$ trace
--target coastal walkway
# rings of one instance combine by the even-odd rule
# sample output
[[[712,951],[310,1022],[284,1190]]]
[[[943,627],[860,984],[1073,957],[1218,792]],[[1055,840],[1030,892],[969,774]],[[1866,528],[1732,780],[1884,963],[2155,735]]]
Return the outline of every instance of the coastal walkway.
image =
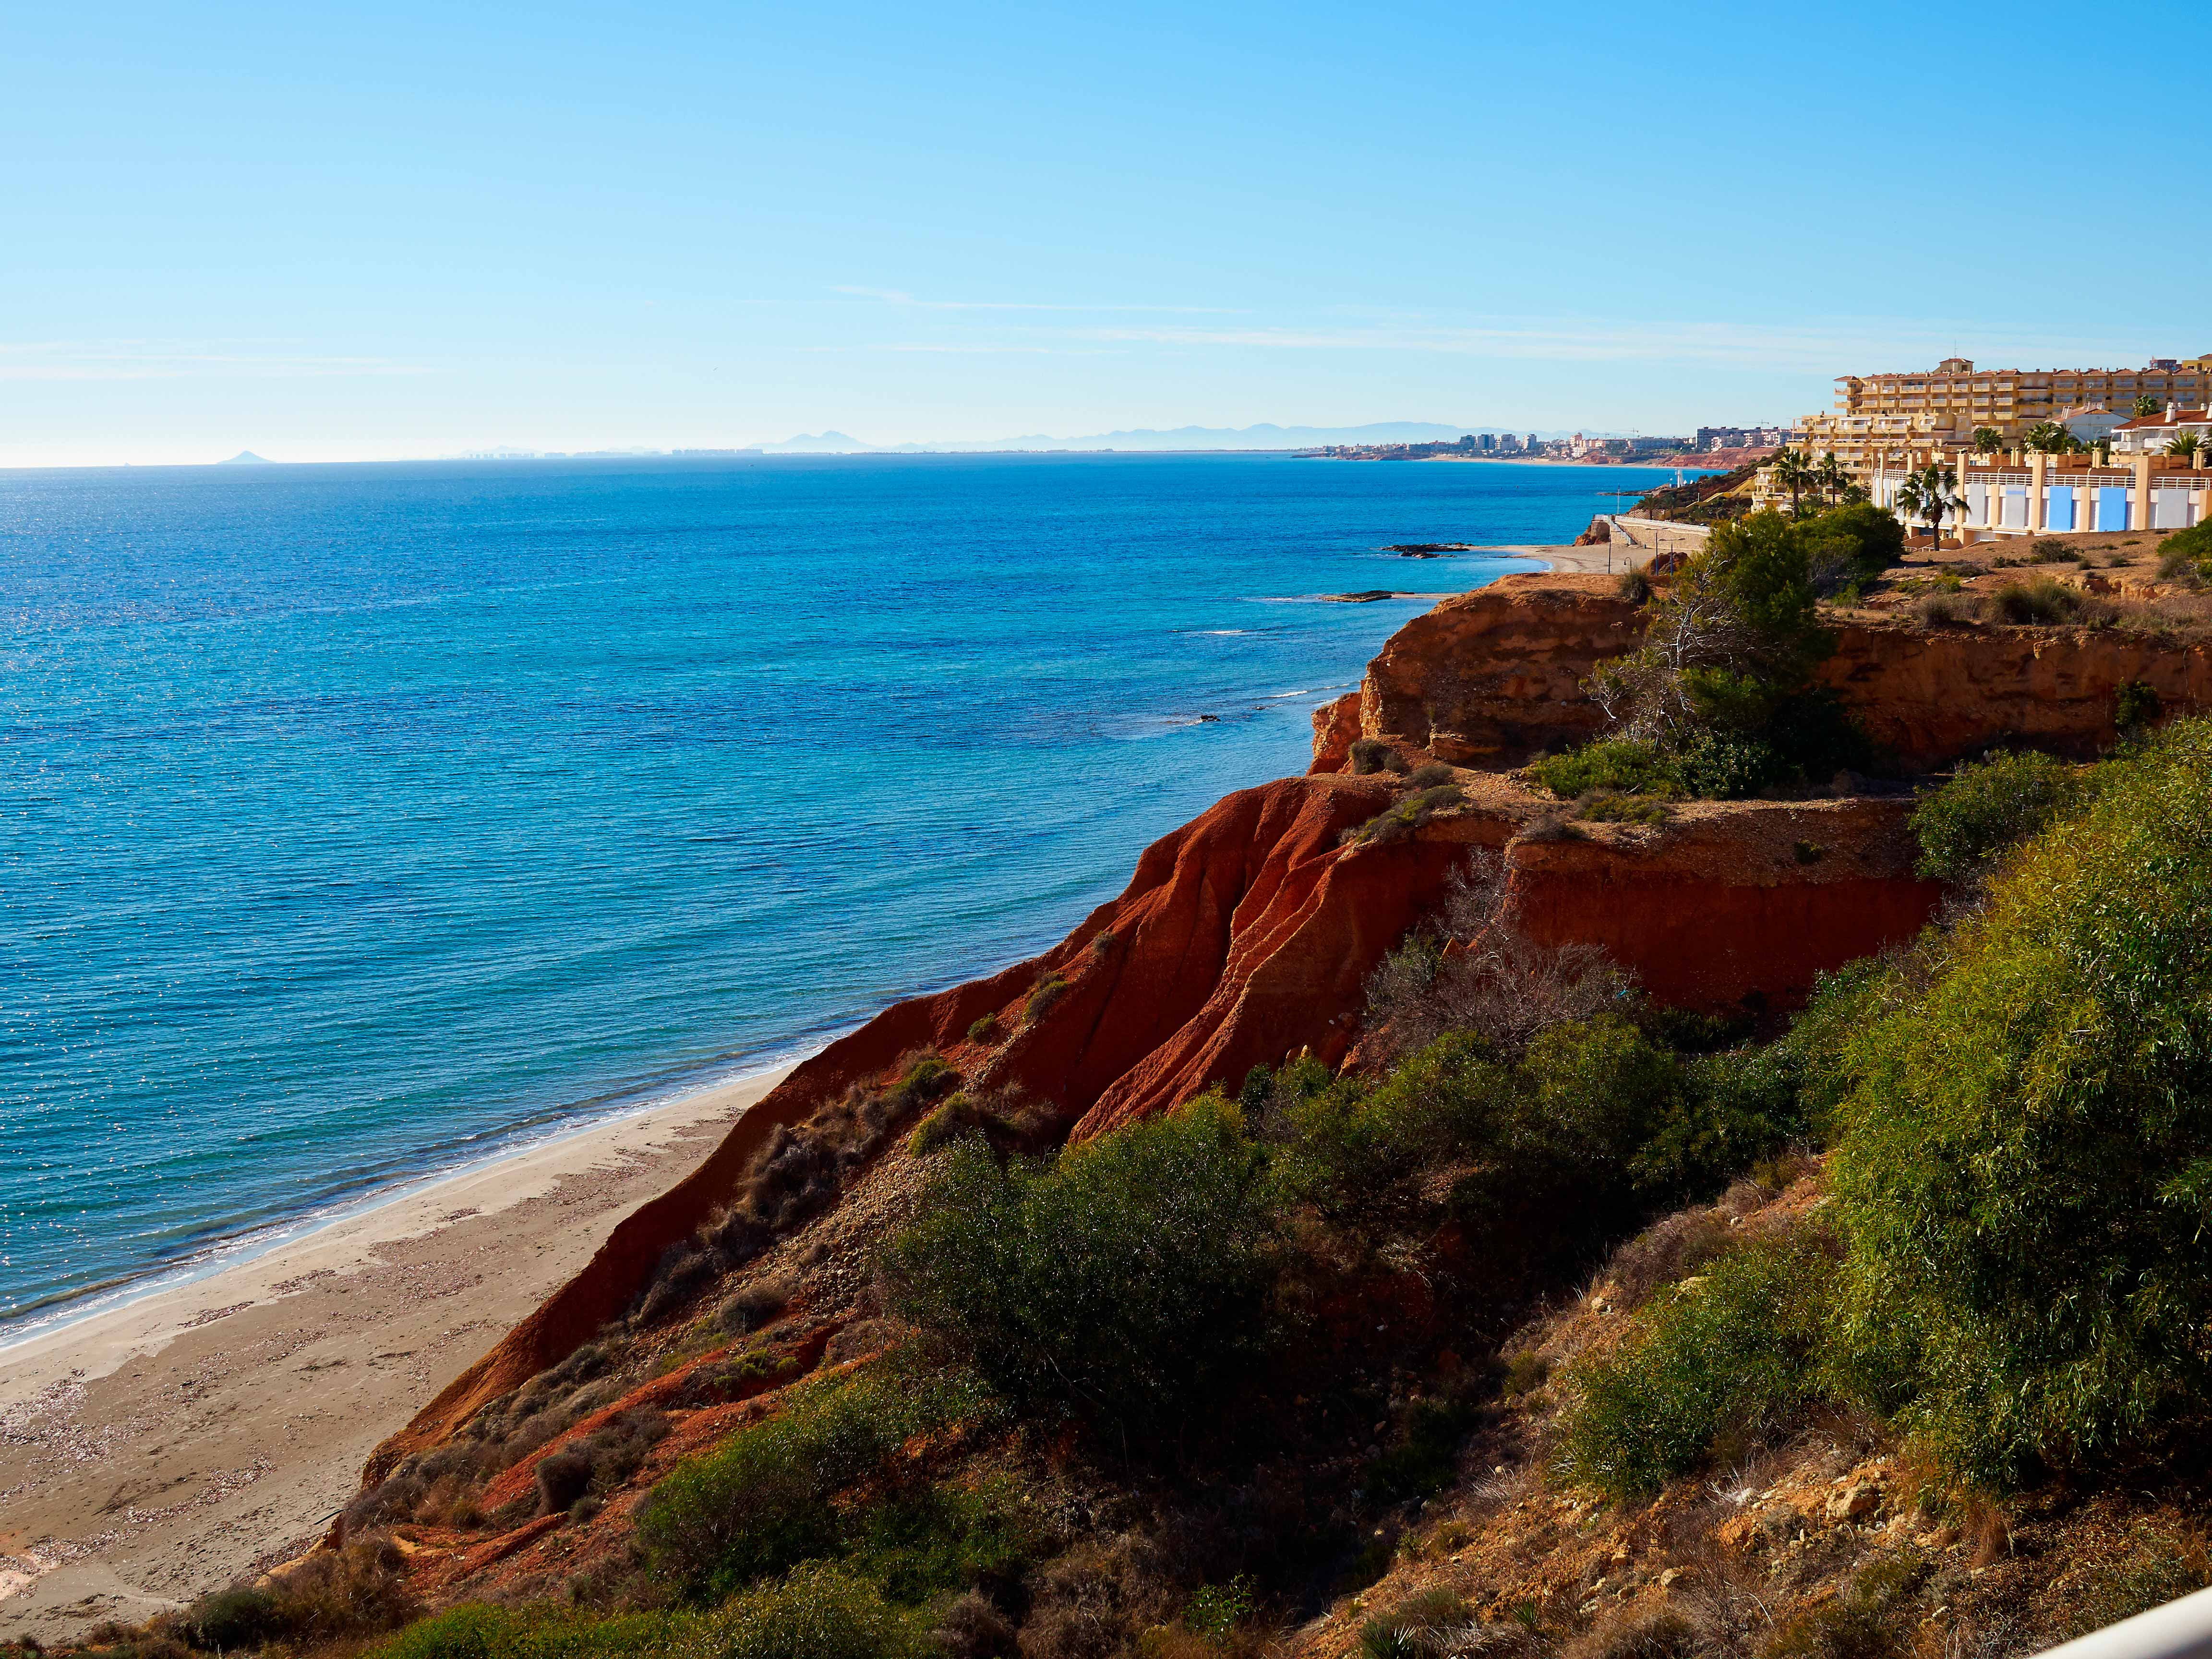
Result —
[[[1615,539],[1646,553],[1676,552],[1686,555],[1700,551],[1711,533],[1708,527],[1627,515],[1602,515]]]

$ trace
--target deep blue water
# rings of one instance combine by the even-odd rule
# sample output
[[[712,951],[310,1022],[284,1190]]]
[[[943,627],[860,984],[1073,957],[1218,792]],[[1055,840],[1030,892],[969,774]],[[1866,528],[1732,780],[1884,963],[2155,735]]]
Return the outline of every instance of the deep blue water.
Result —
[[[1377,586],[1466,589],[1515,567],[1492,556],[1407,562],[1373,550],[1395,541],[1558,542],[1651,472],[1492,465],[1342,464],[1269,457],[981,457],[215,468],[0,473],[0,1323],[192,1260],[210,1247],[495,1146],[807,1048],[893,999],[1032,953],[1125,883],[1138,849],[1231,789],[1304,768],[1311,708],[1344,688],[1417,601],[1332,605],[1310,595]]]

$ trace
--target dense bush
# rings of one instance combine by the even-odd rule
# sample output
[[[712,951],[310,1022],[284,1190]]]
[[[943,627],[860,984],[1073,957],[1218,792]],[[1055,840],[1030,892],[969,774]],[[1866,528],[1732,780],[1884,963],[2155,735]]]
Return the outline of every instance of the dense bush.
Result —
[[[1905,528],[1888,511],[1864,503],[1841,507],[1794,525],[1791,529],[1805,553],[1808,582],[1820,597],[1856,598],[1859,591],[1903,558]]]
[[[2137,736],[2158,722],[2163,711],[2161,702],[2154,688],[2142,681],[2136,680],[2122,684],[2115,692],[2115,727],[2124,736]]]
[[[1844,1275],[1847,1348],[1859,1387],[1920,1431],[1957,1474],[1996,1486],[2023,1480],[2042,1464],[2070,1465],[2134,1450],[2212,1396],[2203,1334],[2212,1316],[2207,1240],[2212,1201],[2212,725],[2193,720],[2171,727],[2136,757],[2109,763],[2092,803],[2031,843],[1993,885],[1988,911],[1966,921],[1929,964],[1929,984],[1866,1025],[1851,1045],[1857,1085],[1843,1105],[1831,1176],[1852,1250]]]
[[[1867,769],[1873,754],[1832,692],[1814,682],[1813,671],[1834,646],[1818,614],[1823,592],[1849,591],[1895,557],[1896,522],[1872,507],[1855,507],[1797,523],[1769,510],[1717,529],[1705,548],[1682,564],[1652,608],[1644,644],[1628,656],[1601,666],[1588,683],[1609,725],[1604,738],[1573,755],[1553,757],[1533,769],[1539,781],[1558,793],[1579,795],[1588,791],[1733,798],[1771,787],[1825,780],[1840,769]]]
[[[1024,1000],[1022,1014],[1023,1026],[1032,1025],[1044,1016],[1066,992],[1069,981],[1060,973],[1054,970],[1041,977],[1033,986]]]
[[[1380,739],[1362,738],[1352,741],[1349,751],[1354,774],[1358,775],[1370,775],[1387,769],[1401,773],[1407,770],[1408,763],[1401,753],[1394,746]]]
[[[931,1650],[923,1638],[921,1619],[892,1605],[866,1580],[832,1567],[816,1565],[742,1594],[709,1614],[647,1613],[612,1617],[542,1605],[525,1610],[471,1603],[455,1607],[409,1628],[374,1651],[376,1659],[919,1659]]]
[[[2192,576],[2200,579],[2212,574],[2212,520],[2209,520],[2164,538],[2159,543],[2160,574],[2164,577]]]
[[[1498,1286],[1557,1271],[1595,1244],[1633,1225],[1659,1203],[1717,1187],[1751,1161],[1780,1148],[1798,1129],[1789,1077],[1744,1053],[1687,1059],[1659,1046],[1622,1015],[1605,1014],[1544,1028],[1513,1058],[1468,1032],[1447,1036],[1408,1056],[1384,1081],[1370,1085],[1347,1078],[1279,1101],[1278,1182],[1285,1194],[1357,1231],[1403,1229],[1438,1200],[1435,1171],[1454,1172],[1442,1201],[1472,1249],[1489,1259]]]
[[[698,1638],[700,1622],[696,1617],[649,1613],[607,1618],[543,1605],[526,1610],[465,1602],[418,1622],[372,1650],[377,1659],[631,1659],[667,1654],[692,1646]]]
[[[1923,878],[1960,883],[1979,879],[2002,854],[2040,830],[2080,799],[2086,786],[2079,769],[2037,752],[2002,753],[1959,767],[1951,781],[1921,801],[1909,823],[1921,848],[1917,871]]]
[[[1526,769],[1530,776],[1556,796],[1571,800],[1597,791],[1671,799],[1689,793],[1678,759],[1649,741],[1615,739],[1594,742],[1565,754],[1533,760]]]
[[[841,1553],[849,1547],[854,1520],[833,1500],[863,1480],[885,1480],[895,1455],[912,1437],[988,1415],[991,1402],[961,1373],[881,1362],[852,1374],[823,1378],[795,1388],[779,1413],[734,1434],[709,1453],[686,1461],[660,1481],[639,1512],[639,1537],[655,1568],[696,1597],[712,1599],[807,1560]],[[889,1502],[924,1503],[919,1492],[896,1492]],[[921,1473],[909,1466],[906,1478],[918,1481]]]
[[[1243,1378],[1270,1345],[1269,1296],[1277,1269],[1277,1231],[1261,1151],[1246,1137],[1236,1108],[1213,1096],[1064,1152],[1050,1164],[1000,1164],[987,1147],[970,1141],[948,1152],[920,1220],[888,1250],[884,1264],[896,1310],[967,1358],[1006,1399],[1036,1413],[1087,1417],[1121,1440],[1171,1431]]]
[[[315,1554],[279,1577],[255,1586],[236,1586],[201,1596],[169,1620],[175,1633],[193,1648],[216,1652],[257,1648],[274,1641],[319,1642],[381,1633],[403,1625],[420,1610],[406,1587],[404,1557],[387,1537],[361,1539],[342,1549]]]
[[[2110,616],[2110,610],[2080,590],[2039,575],[2026,582],[2009,582],[1997,590],[1991,601],[1996,614],[2005,622],[2017,625],[2060,625],[2102,620]]]
[[[1749,1243],[1720,1259],[1646,1308],[1620,1346],[1576,1367],[1571,1381],[1575,1397],[1562,1436],[1559,1462],[1565,1477],[1620,1501],[1638,1500],[1717,1456],[1743,1449],[1808,1401],[1814,1389],[1832,1255],[1814,1238]]]

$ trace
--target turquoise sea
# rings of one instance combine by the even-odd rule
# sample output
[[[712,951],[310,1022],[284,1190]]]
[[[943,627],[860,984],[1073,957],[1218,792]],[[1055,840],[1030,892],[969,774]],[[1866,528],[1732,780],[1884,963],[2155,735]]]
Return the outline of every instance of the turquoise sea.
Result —
[[[1559,542],[1660,472],[1492,465],[1344,464],[1273,456],[1038,456],[591,461],[168,469],[0,473],[0,1340],[427,1172],[804,1052],[889,1001],[1032,953],[1122,885],[1141,847],[1233,788],[1304,769],[1312,707],[1344,689],[1418,601],[1329,605],[1315,595],[1375,587],[1465,590],[1516,567],[1494,556],[1407,562],[1376,550],[1386,542]]]

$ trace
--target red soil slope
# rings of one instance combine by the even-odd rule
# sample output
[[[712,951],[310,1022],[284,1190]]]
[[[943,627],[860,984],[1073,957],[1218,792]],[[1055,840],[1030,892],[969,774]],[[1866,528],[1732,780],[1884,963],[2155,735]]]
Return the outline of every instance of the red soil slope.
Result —
[[[1701,1006],[1731,1006],[1752,993],[1784,1005],[1802,997],[1814,974],[1917,929],[1935,892],[1911,878],[1899,800],[1700,804],[1663,830],[1588,825],[1547,838],[1522,833],[1547,807],[1502,780],[1474,781],[1473,806],[1393,844],[1340,846],[1340,836],[1393,799],[1394,779],[1322,776],[1285,780],[1234,794],[1146,851],[1127,890],[1043,957],[951,990],[896,1005],[795,1070],[685,1182],[625,1219],[587,1267],[378,1451],[372,1474],[443,1437],[481,1406],[557,1361],[627,1308],[665,1250],[732,1197],[752,1156],[776,1125],[796,1122],[852,1085],[886,1082],[915,1050],[935,1049],[977,1085],[1011,1084],[1081,1116],[1079,1138],[1161,1109],[1305,1046],[1335,1064],[1355,1038],[1364,980],[1387,951],[1436,903],[1450,873],[1476,846],[1505,848],[1527,929],[1539,939],[1600,941],[1662,999]],[[1052,976],[1066,983],[1048,1009],[1024,1024],[1032,988]],[[966,1034],[987,1013],[1011,1036],[979,1045]]]

